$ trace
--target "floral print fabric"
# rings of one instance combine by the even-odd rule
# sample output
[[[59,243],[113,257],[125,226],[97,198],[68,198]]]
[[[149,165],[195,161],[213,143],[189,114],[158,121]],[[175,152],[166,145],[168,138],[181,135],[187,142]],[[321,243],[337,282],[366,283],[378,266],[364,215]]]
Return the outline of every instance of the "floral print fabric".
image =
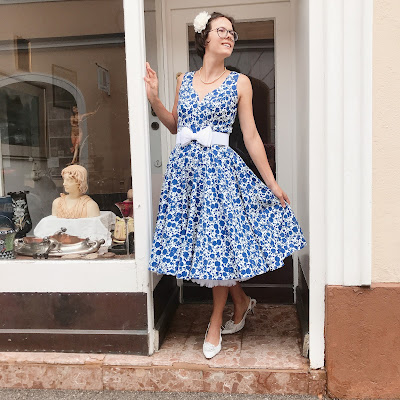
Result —
[[[189,128],[195,133],[210,125],[216,131],[226,133],[231,133],[233,124],[236,116],[238,96],[237,95],[237,82],[239,74],[235,72],[231,72],[222,84],[216,89],[207,94],[200,103],[199,98],[192,85],[194,72],[188,72],[184,77],[179,91],[178,110],[178,129],[185,126]]]
[[[285,258],[306,245],[301,229],[289,205],[283,208],[279,201],[265,184],[259,180],[238,155],[230,147],[218,145],[204,147],[195,140],[184,146],[178,145],[171,152],[160,197],[159,210],[151,254],[149,269],[154,272],[173,275],[181,279],[189,279],[206,286],[229,285],[281,267]],[[229,133],[236,114],[237,104],[237,73],[231,73],[220,87],[210,93],[200,102],[192,86],[193,72],[184,76],[179,95],[178,110],[179,119],[178,127],[185,126],[197,131],[210,123],[218,127],[217,131]]]

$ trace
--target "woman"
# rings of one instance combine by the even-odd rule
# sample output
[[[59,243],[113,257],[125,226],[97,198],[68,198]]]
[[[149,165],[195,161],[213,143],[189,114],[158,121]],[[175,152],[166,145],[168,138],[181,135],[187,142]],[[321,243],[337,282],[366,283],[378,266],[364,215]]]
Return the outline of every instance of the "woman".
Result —
[[[252,87],[248,77],[228,70],[224,67],[224,60],[231,55],[238,36],[234,29],[232,18],[215,12],[211,15],[203,11],[194,20],[196,51],[203,60],[202,66],[198,71],[186,73],[178,78],[174,105],[171,113],[166,109],[158,98],[158,82],[156,74],[147,62],[146,90],[148,98],[159,119],[173,134],[177,134],[177,144],[171,153],[162,189],[149,269],[154,272],[173,275],[182,279],[188,279],[211,288],[213,292],[213,310],[203,346],[203,352],[206,358],[214,357],[221,349],[221,334],[235,333],[243,328],[248,312],[253,311],[256,301],[246,296],[239,282],[282,266],[284,258],[307,244],[289,205],[288,197],[275,180],[253,118],[252,103]],[[227,144],[237,111],[246,147],[264,181],[265,186]],[[221,331],[222,315],[229,292],[234,304],[234,315]]]

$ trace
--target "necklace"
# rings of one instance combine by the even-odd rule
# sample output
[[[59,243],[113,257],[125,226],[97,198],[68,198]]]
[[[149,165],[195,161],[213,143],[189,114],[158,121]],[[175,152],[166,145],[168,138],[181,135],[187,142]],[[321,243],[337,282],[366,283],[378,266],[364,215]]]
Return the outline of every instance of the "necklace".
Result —
[[[210,82],[207,82],[203,81],[202,77],[201,76],[201,72],[202,66],[199,71],[199,77],[202,83],[207,84],[211,84],[218,80],[218,79],[222,77],[222,76],[226,71],[226,66],[223,71],[217,78]]]

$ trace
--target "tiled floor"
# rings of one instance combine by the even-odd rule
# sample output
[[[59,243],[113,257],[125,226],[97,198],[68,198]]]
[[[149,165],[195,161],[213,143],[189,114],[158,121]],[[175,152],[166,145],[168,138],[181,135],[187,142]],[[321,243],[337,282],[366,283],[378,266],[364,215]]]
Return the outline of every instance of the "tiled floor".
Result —
[[[245,329],[235,334],[223,336],[222,351],[211,360],[206,360],[202,353],[202,346],[211,311],[211,305],[203,304],[189,304],[179,306],[169,332],[159,351],[150,356],[52,353],[0,353],[0,388],[33,388],[56,389],[107,390],[193,392],[301,394],[321,395],[325,392],[326,376],[324,370],[311,370],[307,359],[300,355],[300,332],[295,307],[288,305],[256,305],[256,315],[247,317]],[[227,307],[225,319],[229,318],[232,308]]]
[[[222,348],[221,352],[210,360],[205,359],[202,352],[202,347],[204,336],[213,306],[206,304],[188,304],[179,306],[171,325],[169,333],[159,352],[153,355],[153,365],[171,365],[180,362],[219,368],[248,368],[308,370],[308,359],[301,356],[300,344],[301,340],[299,323],[297,317],[295,306],[291,305],[275,305],[257,304],[254,315],[248,315],[245,327],[242,331],[232,335],[223,335]],[[227,306],[224,320],[227,320],[232,312],[232,306]]]

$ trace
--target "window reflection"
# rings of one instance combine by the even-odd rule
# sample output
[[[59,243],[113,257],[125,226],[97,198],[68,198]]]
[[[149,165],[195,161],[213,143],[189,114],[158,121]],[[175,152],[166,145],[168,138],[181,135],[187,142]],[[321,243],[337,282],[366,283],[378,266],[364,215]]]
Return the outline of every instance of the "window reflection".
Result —
[[[2,170],[0,189],[2,197],[6,198],[8,193],[21,193],[25,195],[31,221],[31,230],[26,234],[33,237],[39,222],[51,215],[53,201],[65,191],[61,173],[68,165],[81,165],[87,172],[88,196],[96,202],[102,212],[114,210],[113,217],[103,217],[102,222],[109,231],[110,246],[114,228],[116,204],[127,200],[127,191],[132,189],[125,60],[125,47],[122,0],[83,0],[1,5],[2,25],[0,36],[0,166]],[[122,234],[119,230],[118,239],[120,245]]]

